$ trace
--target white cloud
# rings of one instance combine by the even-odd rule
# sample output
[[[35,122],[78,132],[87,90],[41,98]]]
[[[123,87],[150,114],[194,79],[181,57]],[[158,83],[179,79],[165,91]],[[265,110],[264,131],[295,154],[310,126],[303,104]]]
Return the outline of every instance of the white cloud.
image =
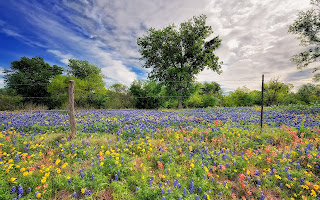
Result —
[[[50,49],[48,50],[47,51],[55,55],[59,58],[61,62],[67,65],[68,65],[69,61],[68,63],[68,60],[74,57],[70,54],[64,54],[57,50],[54,50]]]
[[[4,74],[4,69],[1,65],[0,67],[0,76],[3,76]]]
[[[63,0],[61,4],[56,4],[52,12],[48,13],[46,8],[36,3],[31,7],[26,2],[22,9],[25,14],[26,18],[35,29],[40,40],[48,46],[48,51],[60,58],[64,64],[71,55],[81,59],[85,59],[100,66],[109,81],[128,82],[144,76],[133,72],[139,70],[146,73],[148,69],[141,69],[141,62],[138,60],[140,56],[136,40],[144,34],[148,27],[161,28],[173,23],[178,24],[196,15],[204,14],[208,15],[207,24],[213,27],[214,35],[219,35],[223,43],[216,53],[223,62],[223,71],[221,75],[206,70],[198,75],[198,81],[219,81],[226,88],[235,88],[245,85],[252,89],[259,89],[262,72],[266,74],[266,80],[277,77],[286,81],[297,81],[291,76],[298,76],[296,66],[289,61],[290,57],[303,49],[293,35],[288,34],[288,26],[296,19],[298,11],[310,8],[309,0],[294,1],[290,0],[244,0],[234,1],[212,0],[164,0],[160,1],[140,0],[85,0],[71,1]],[[301,82],[308,81],[312,75],[307,73],[299,75]],[[22,36],[17,32],[6,32],[16,37]],[[36,12],[29,11],[34,8]]]
[[[0,77],[0,88],[3,88],[4,86],[4,79]]]

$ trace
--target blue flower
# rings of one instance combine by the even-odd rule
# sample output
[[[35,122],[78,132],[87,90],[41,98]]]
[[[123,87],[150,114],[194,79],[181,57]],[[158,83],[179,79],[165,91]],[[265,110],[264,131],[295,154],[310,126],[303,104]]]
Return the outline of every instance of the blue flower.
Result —
[[[18,187],[17,193],[19,194],[17,195],[23,195],[24,191],[22,186],[21,183]]]
[[[16,188],[17,187],[13,186],[10,191],[10,194],[12,194],[16,192]]]
[[[72,195],[73,198],[77,198],[77,192],[74,192]]]

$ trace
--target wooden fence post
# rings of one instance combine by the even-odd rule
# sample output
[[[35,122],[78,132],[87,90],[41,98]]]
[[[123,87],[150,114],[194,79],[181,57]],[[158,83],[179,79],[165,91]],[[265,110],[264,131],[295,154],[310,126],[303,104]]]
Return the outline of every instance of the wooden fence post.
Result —
[[[75,117],[74,100],[74,88],[75,84],[74,80],[70,80],[69,82],[68,95],[68,100],[69,108],[68,112],[69,112],[70,123],[71,133],[69,134],[70,138],[72,138],[76,137],[76,126]]]
[[[263,126],[263,111],[264,97],[264,73],[262,76],[262,82],[261,97],[261,114],[260,125],[260,129],[261,127],[260,131],[261,133]]]

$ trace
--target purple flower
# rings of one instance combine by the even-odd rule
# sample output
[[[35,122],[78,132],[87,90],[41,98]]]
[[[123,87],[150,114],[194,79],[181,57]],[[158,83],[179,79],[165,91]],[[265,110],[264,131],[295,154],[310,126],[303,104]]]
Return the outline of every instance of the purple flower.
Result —
[[[23,195],[24,191],[22,186],[21,183],[18,187],[17,193],[19,194],[17,195]]]
[[[72,195],[73,198],[77,198],[77,192],[74,192]]]
[[[82,172],[81,171],[80,176],[83,180],[84,176],[84,173]]]
[[[10,194],[12,194],[16,192],[16,188],[17,187],[13,186],[10,191]]]
[[[194,188],[194,184],[192,180],[190,183],[189,191],[192,195]]]
[[[184,197],[185,196],[187,195],[187,191],[185,187],[183,190]]]

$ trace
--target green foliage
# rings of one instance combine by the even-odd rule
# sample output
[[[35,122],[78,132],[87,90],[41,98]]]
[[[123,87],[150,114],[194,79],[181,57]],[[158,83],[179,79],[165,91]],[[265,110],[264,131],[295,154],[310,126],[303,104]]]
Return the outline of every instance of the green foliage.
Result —
[[[133,99],[130,95],[128,87],[125,85],[120,83],[116,83],[109,87],[107,91],[108,101],[106,105],[107,108],[117,109],[126,108],[132,108],[133,106]]]
[[[214,55],[213,51],[219,47],[221,43],[221,41],[218,36],[208,41],[205,41],[213,32],[211,27],[205,25],[206,21],[206,15],[201,15],[198,17],[194,17],[188,21],[181,23],[178,29],[175,25],[170,25],[162,29],[156,30],[154,28],[150,28],[145,35],[137,40],[137,44],[141,47],[139,51],[142,57],[145,61],[143,67],[148,68],[152,68],[152,70],[149,74],[149,79],[162,83],[168,87],[168,93],[173,93],[178,92],[179,100],[178,99],[179,108],[182,108],[182,96],[190,94],[189,90],[192,83],[195,79],[195,75],[203,71],[206,67],[219,73],[221,72],[221,66],[218,61],[218,57]]]
[[[12,89],[6,88],[0,88],[0,110],[12,110],[17,109],[22,100],[22,97],[19,95],[17,95],[16,91]]]
[[[104,87],[104,83],[101,76],[97,74],[91,74],[85,79],[80,79],[75,77],[69,76],[64,76],[60,75],[52,79],[50,84],[48,87],[48,91],[51,95],[53,100],[56,107],[66,107],[68,102],[68,85],[70,80],[75,80],[75,96],[74,98],[76,107],[89,108],[104,108],[106,104],[107,99],[106,92],[107,92]]]
[[[101,71],[101,70],[97,65],[90,63],[89,62],[85,60],[69,59],[68,70],[68,75],[73,76],[80,79],[85,79],[89,77],[91,75],[98,75],[102,76]]]
[[[297,99],[307,104],[318,102],[320,101],[320,85],[316,85],[312,84],[308,83],[310,84],[305,84],[300,87],[297,92]]]
[[[160,108],[164,106],[165,100],[164,96],[166,95],[166,91],[165,87],[162,86],[162,84],[157,84],[156,82],[152,81],[134,81],[131,85],[129,89],[131,96],[133,96],[134,102],[134,107],[140,109],[153,109]]]
[[[243,88],[239,88],[232,92],[231,91],[227,97],[226,95],[226,106],[246,106],[252,106],[254,102],[254,98],[250,95],[250,90],[246,87],[244,86]]]
[[[269,105],[281,104],[283,100],[290,92],[293,87],[293,85],[291,84],[286,84],[279,81],[278,80],[277,78],[276,78],[271,80],[268,82],[269,83],[264,85],[265,97],[265,101],[266,105],[271,106]]]
[[[52,102],[49,97],[51,97],[47,90],[47,86],[50,84],[49,80],[57,75],[62,74],[63,69],[56,65],[51,66],[47,63],[45,63],[43,58],[39,57],[29,58],[23,57],[18,61],[12,61],[10,70],[5,70],[5,74],[4,78],[6,84],[9,89],[13,89],[20,95],[24,97],[24,102],[31,102],[37,104],[43,104],[53,107]],[[44,97],[42,98],[32,98],[34,97]]]
[[[319,61],[320,53],[320,39],[319,35],[320,29],[320,1],[316,0],[312,0],[311,3],[314,7],[310,10],[304,11],[299,12],[297,19],[294,22],[289,28],[289,32],[298,35],[301,42],[301,45],[305,46],[309,46],[309,49],[305,51],[295,55],[292,57],[291,61],[297,63],[298,69],[302,69],[308,67],[312,63]],[[315,81],[320,81],[320,73],[316,73],[319,69],[319,67],[315,67],[312,72],[316,74],[313,77]]]

